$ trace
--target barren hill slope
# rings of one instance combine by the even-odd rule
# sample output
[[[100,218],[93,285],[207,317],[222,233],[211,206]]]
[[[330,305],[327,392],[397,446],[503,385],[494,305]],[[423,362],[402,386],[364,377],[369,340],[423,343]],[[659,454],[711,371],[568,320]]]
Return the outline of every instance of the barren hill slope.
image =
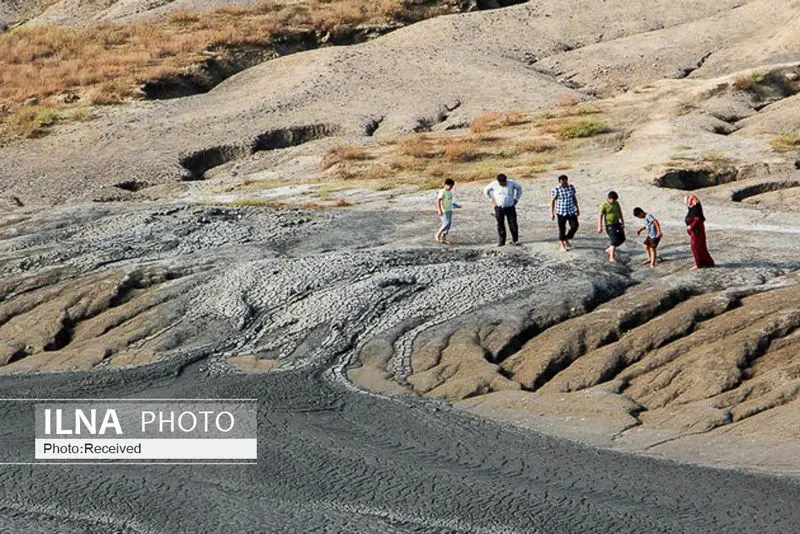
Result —
[[[575,0],[568,2],[532,2],[500,10],[436,18],[361,45],[306,52],[266,63],[236,75],[207,94],[165,102],[140,103],[109,111],[92,122],[64,127],[44,139],[6,145],[0,151],[0,171],[5,177],[2,194],[19,196],[25,203],[60,202],[67,198],[88,199],[103,196],[99,189],[130,178],[149,184],[176,184],[182,179],[196,179],[209,167],[250,153],[336,135],[394,135],[405,131],[459,127],[482,110],[519,108],[529,110],[552,106],[562,94],[583,98],[663,78],[682,77],[704,60],[715,67],[708,74],[751,67],[786,57],[797,39],[795,32],[773,32],[774,26],[788,27],[797,21],[798,5],[775,0],[708,2],[604,2],[604,9],[592,9],[593,2]],[[753,57],[735,52],[748,46],[768,46],[773,52]]]

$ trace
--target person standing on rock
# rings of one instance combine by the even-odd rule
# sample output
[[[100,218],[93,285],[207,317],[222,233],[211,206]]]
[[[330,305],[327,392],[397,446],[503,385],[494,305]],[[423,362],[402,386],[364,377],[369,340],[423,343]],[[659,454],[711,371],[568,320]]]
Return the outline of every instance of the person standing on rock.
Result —
[[[444,179],[443,188],[439,190],[436,202],[437,212],[442,222],[441,226],[435,235],[436,242],[444,244],[449,244],[448,236],[452,223],[453,210],[455,206],[453,200],[453,194],[452,190],[455,185],[455,181],[450,178]]]
[[[517,220],[516,205],[522,195],[522,188],[520,184],[510,179],[504,174],[498,174],[496,180],[487,186],[484,190],[484,194],[492,203],[497,224],[498,238],[498,246],[504,246],[506,242],[506,228],[505,221],[508,220],[508,228],[511,234],[511,245],[519,245],[518,227]]]
[[[609,191],[607,198],[607,202],[601,206],[597,227],[598,233],[602,233],[604,225],[610,244],[606,251],[610,263],[617,263],[616,249],[626,241],[624,225],[624,220],[621,207],[618,201],[619,197],[615,191]]]
[[[685,221],[687,228],[687,232],[691,239],[691,248],[695,261],[695,265],[689,270],[694,270],[702,268],[714,267],[715,263],[707,248],[705,228],[705,219],[701,202],[698,197],[693,194],[687,194],[685,197],[688,209]]]
[[[570,241],[575,235],[579,226],[578,218],[580,213],[575,187],[568,183],[569,180],[567,175],[561,175],[558,179],[559,184],[552,189],[551,193],[550,216],[552,221],[557,220],[559,235],[560,249],[564,252],[569,251],[571,247]],[[569,225],[569,231],[565,230],[568,223]]]
[[[661,225],[657,218],[651,213],[647,213],[641,207],[636,207],[633,212],[634,216],[644,220],[644,226],[637,231],[637,235],[646,230],[647,236],[644,242],[644,247],[649,258],[641,263],[644,265],[649,264],[650,268],[654,270],[657,259],[657,248],[663,236]]]

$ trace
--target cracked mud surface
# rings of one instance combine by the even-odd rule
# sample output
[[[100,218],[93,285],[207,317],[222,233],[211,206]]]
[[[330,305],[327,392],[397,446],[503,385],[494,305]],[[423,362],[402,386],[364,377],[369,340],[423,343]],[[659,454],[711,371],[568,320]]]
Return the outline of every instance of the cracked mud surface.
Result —
[[[656,323],[673,313],[709,323],[739,312],[769,320],[782,303],[762,291],[749,295],[728,291],[697,296],[679,284],[667,290],[628,288],[638,275],[634,266],[604,267],[591,248],[565,259],[552,253],[548,228],[536,229],[526,215],[522,248],[503,250],[483,246],[492,229],[463,221],[461,247],[444,250],[427,245],[429,217],[400,212],[345,211],[334,213],[129,204],[112,206],[79,206],[2,218],[3,340],[14,338],[16,346],[0,382],[5,397],[21,397],[46,390],[50,396],[220,397],[259,398],[259,467],[3,467],[2,526],[14,532],[171,532],[182,531],[293,532],[314,525],[320,532],[711,532],[787,532],[798,522],[797,481],[677,464],[594,449],[475,417],[437,401],[407,395],[421,385],[418,361],[435,357],[437,339],[447,332],[465,373],[428,390],[432,398],[496,391],[477,400],[519,389],[514,373],[497,374],[497,359],[506,368],[540,337],[572,321],[592,322],[582,358],[604,362],[613,357],[612,344],[589,351],[590,339],[613,339],[600,331],[627,329],[659,346]],[[736,419],[789,391],[772,388],[776,365],[788,358],[796,336],[779,337],[795,318],[782,315],[771,330],[780,341],[748,369],[752,394],[722,393]],[[12,402],[0,405],[5,435],[26,436],[28,411]],[[383,374],[352,363],[370,349],[378,362],[386,347],[418,347],[389,357]],[[784,279],[773,266],[738,269],[733,277],[742,284]],[[347,368],[385,390],[406,395],[375,395],[356,389],[346,377]],[[268,362],[280,372],[241,373],[236,357]],[[26,440],[12,440],[1,453],[4,461],[28,455]],[[665,404],[643,389],[635,396],[643,405]],[[70,373],[18,374],[57,367],[83,369]],[[638,295],[634,312],[611,303]],[[497,377],[491,380],[466,368],[479,364]],[[444,347],[438,366],[452,358]],[[656,356],[647,353],[638,359],[640,366]],[[796,291],[792,284],[773,291]],[[496,357],[484,360],[484,347]],[[636,364],[624,371],[635,376]]]
[[[784,275],[780,250],[747,268],[721,269],[710,278],[685,280],[681,273],[630,288],[642,273],[633,264],[607,268],[593,251],[602,238],[583,238],[583,250],[566,259],[553,253],[549,228],[537,228],[523,212],[523,246],[515,250],[486,247],[493,229],[484,222],[462,220],[461,246],[449,249],[428,246],[429,216],[406,212],[346,211],[329,213],[166,205],[77,206],[3,217],[3,340],[12,339],[0,383],[6,397],[21,397],[41,390],[57,396],[227,396],[260,398],[259,467],[113,469],[3,468],[4,522],[12,531],[51,532],[54,524],[67,531],[154,532],[235,530],[289,532],[314,523],[321,531],[398,532],[698,532],[788,531],[797,521],[797,482],[689,466],[598,450],[479,419],[434,400],[417,397],[412,390],[433,398],[466,398],[486,408],[498,394],[547,395],[548,388],[577,395],[616,368],[630,385],[623,393],[648,411],[616,402],[616,413],[638,414],[644,425],[707,425],[726,417],[746,423],[757,413],[774,414],[797,389],[791,374],[796,314],[784,313],[777,291],[795,303],[793,279]],[[553,350],[564,356],[538,392],[530,392],[542,354],[529,349],[558,328],[567,328],[576,344]],[[707,354],[718,359],[719,376],[693,373],[699,353],[682,353],[680,347],[694,335],[709,338]],[[748,377],[743,386],[698,403],[682,374],[722,384]],[[715,349],[712,340],[741,313],[750,326],[740,331],[742,355]],[[25,436],[26,410],[5,402],[2,415],[5,433]],[[612,391],[591,394],[597,416],[607,416]],[[3,451],[5,461],[27,456],[27,442],[18,439]],[[238,360],[247,359],[279,372],[243,374]],[[677,419],[669,411],[681,394],[693,408]],[[766,335],[771,341],[761,357],[751,361],[747,352]],[[353,387],[347,372],[360,383],[398,396],[371,395]],[[659,380],[640,381],[645,372],[676,374],[658,391]],[[79,369],[69,374],[24,374],[54,368]],[[237,511],[233,518],[207,512],[219,508]],[[761,289],[739,292],[723,288],[736,285]],[[626,341],[642,350],[617,352]],[[470,206],[477,191],[461,195]],[[735,376],[740,364],[730,358],[751,362]],[[777,287],[763,293],[764,281]]]

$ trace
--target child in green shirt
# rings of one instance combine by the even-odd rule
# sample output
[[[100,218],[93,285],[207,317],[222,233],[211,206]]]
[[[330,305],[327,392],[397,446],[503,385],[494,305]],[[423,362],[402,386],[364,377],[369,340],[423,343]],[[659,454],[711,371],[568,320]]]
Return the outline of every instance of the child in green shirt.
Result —
[[[610,245],[605,251],[608,255],[608,261],[612,263],[617,262],[616,251],[617,247],[624,243],[626,239],[624,228],[624,220],[618,199],[618,195],[614,190],[608,193],[607,202],[601,206],[598,221],[598,233],[602,233],[604,225],[609,239]]]
[[[434,236],[437,243],[449,244],[448,236],[452,223],[452,217],[454,205],[453,200],[453,194],[452,190],[455,185],[455,181],[448,177],[444,182],[443,187],[438,193],[436,202],[437,212],[442,222],[441,226]]]

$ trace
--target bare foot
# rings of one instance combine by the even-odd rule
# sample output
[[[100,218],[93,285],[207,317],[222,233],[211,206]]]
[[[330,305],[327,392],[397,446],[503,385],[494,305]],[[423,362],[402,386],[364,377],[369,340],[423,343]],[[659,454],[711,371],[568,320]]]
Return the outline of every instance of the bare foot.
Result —
[[[649,260],[645,260],[640,263],[642,265],[647,265],[651,262]]]
[[[693,271],[698,270],[698,267],[696,265],[692,266],[689,270],[689,271]]]
[[[612,257],[613,258],[609,258],[609,262],[612,263],[617,263],[617,260],[616,259]]]
[[[438,243],[442,243],[442,239],[438,233],[434,236],[436,242]]]

